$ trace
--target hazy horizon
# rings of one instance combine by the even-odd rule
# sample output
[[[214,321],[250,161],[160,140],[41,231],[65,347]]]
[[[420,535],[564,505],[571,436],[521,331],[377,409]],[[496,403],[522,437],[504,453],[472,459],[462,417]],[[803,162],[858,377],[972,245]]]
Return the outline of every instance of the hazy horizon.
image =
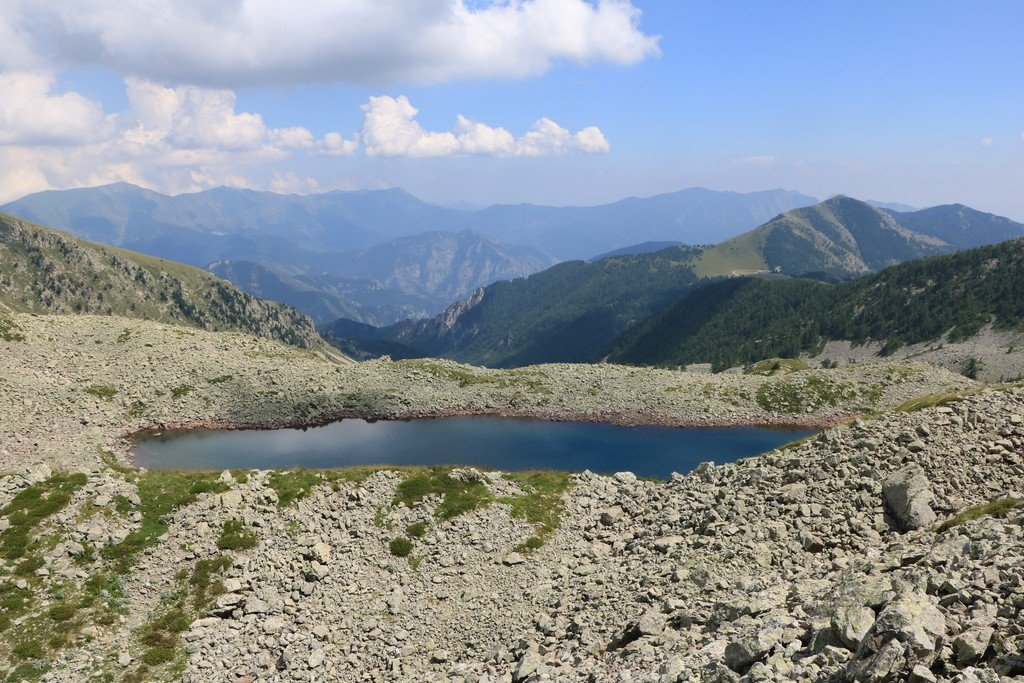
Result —
[[[646,0],[526,0],[517,3],[451,0],[391,2],[391,12],[371,4],[317,0],[287,9],[256,1],[212,7],[193,1],[158,7],[156,17],[140,3],[31,3],[18,0],[0,6],[0,203],[42,190],[129,181],[170,195],[223,185],[290,193],[399,187],[431,203],[591,205],[696,186],[741,192],[780,187],[821,198],[837,194],[924,206],[955,202],[1023,221],[1024,95],[1017,84],[1016,30],[1024,16],[1024,5],[967,6],[954,2],[860,3],[853,7],[804,1],[775,5],[733,2],[711,4]]]

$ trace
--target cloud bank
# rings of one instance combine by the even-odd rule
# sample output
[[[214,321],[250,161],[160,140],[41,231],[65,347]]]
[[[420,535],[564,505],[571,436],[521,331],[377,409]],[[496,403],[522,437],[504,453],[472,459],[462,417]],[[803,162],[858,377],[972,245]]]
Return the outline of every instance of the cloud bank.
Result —
[[[439,157],[461,155],[528,157],[607,152],[610,146],[600,129],[592,126],[573,133],[545,117],[518,138],[508,131],[458,115],[453,131],[428,132],[414,119],[418,111],[405,96],[376,96],[363,105],[364,118],[361,130],[348,135],[331,131],[319,138],[302,126],[270,128],[259,113],[238,111],[234,91],[191,86],[169,87],[136,77],[126,78],[127,110],[106,114],[100,104],[76,92],[53,93],[54,74],[41,72],[0,73],[0,202],[46,188],[91,185],[123,180],[171,192],[192,191],[218,185],[252,186],[246,175],[254,167],[287,159],[297,154],[325,157],[351,157],[363,151],[369,157]],[[316,182],[276,170],[267,186],[278,191],[315,191]]]
[[[220,88],[305,82],[347,82],[369,84],[413,83],[422,84],[484,78],[520,78],[541,74],[557,62],[632,64],[658,53],[658,37],[645,34],[639,28],[640,11],[628,0],[305,0],[299,5],[273,0],[177,0],[173,3],[136,0],[4,0],[0,5],[0,68],[11,70],[39,70],[74,65],[105,65],[128,75],[164,82],[196,84]]]

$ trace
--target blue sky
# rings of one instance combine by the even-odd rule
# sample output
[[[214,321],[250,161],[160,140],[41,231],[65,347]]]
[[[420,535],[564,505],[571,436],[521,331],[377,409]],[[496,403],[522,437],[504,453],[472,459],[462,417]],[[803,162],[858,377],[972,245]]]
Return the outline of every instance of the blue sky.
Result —
[[[0,54],[4,72],[52,74],[48,98],[63,93],[99,105],[123,136],[131,108],[124,78],[141,79],[171,91],[188,88],[234,93],[232,115],[257,114],[267,132],[262,142],[232,140],[225,148],[206,136],[170,131],[159,153],[111,152],[90,166],[107,170],[76,175],[68,169],[87,155],[74,143],[1,158],[5,163],[38,163],[41,172],[8,182],[9,187],[64,186],[122,177],[170,192],[224,183],[292,190],[401,186],[426,199],[442,202],[599,203],[630,195],[647,195],[696,185],[742,191],[781,187],[824,197],[836,193],[920,205],[957,202],[1024,220],[1024,91],[1019,41],[1024,5],[1014,2],[689,2],[681,0],[610,2],[619,33],[610,38],[578,9],[602,10],[586,0],[526,0],[546,7],[544,30],[574,30],[581,43],[569,51],[522,35],[507,44],[515,63],[479,48],[476,23],[458,35],[470,52],[445,54],[427,75],[415,70],[446,47],[390,48],[436,19],[426,10],[403,27],[384,26],[387,38],[322,63],[278,64],[271,59],[249,70],[216,53],[178,68],[173,51],[191,49],[186,37],[169,41],[163,53],[126,42],[61,55],[39,47],[79,21],[103,21],[53,14],[48,21],[28,21],[38,4],[14,2],[5,19],[26,46],[20,57]],[[378,96],[388,96],[372,109],[386,122],[405,109],[396,100],[407,97],[422,134],[450,134],[460,115],[508,134],[484,152],[448,137],[424,138],[418,148],[386,128],[374,148],[363,106]],[[342,41],[347,34],[318,15],[324,2],[297,3],[291,11],[309,13],[309,26],[323,25],[324,41]],[[521,139],[541,117],[558,123],[553,134],[526,154]],[[298,127],[312,135],[304,143],[272,149],[273,130]],[[357,148],[330,156],[320,155],[320,140],[334,131]],[[193,94],[189,121],[205,122],[197,107],[225,107],[223,100]],[[228,12],[208,21],[219,32],[245,17]],[[282,52],[306,39],[283,30]],[[590,126],[601,132],[584,143],[572,136]],[[420,0],[440,10],[456,0]],[[196,16],[177,17],[185,34]],[[102,24],[83,29],[104,35]],[[131,22],[116,12],[110,22]],[[467,13],[492,4],[478,1]]]

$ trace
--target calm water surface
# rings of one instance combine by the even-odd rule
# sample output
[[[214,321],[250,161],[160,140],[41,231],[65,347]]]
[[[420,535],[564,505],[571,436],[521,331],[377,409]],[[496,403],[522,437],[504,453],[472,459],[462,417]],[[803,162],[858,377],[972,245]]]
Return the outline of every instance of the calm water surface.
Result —
[[[621,426],[599,423],[550,421],[497,417],[474,416],[378,422],[349,419],[309,429],[255,430],[197,430],[164,432],[161,436],[140,436],[134,449],[136,465],[152,468],[208,469],[332,468],[359,465],[470,465],[503,470],[553,469],[607,473],[631,471],[641,476],[665,479],[673,472],[687,473],[703,461],[728,462],[767,451],[814,431],[747,427],[709,428],[679,428],[656,426]]]

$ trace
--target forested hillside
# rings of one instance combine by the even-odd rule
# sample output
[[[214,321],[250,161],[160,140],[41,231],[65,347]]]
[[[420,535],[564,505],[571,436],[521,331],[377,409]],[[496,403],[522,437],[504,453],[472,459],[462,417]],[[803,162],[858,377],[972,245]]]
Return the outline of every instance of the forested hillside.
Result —
[[[596,360],[623,331],[689,290],[698,281],[690,266],[701,250],[694,248],[673,248],[650,254],[618,256],[591,263],[576,261],[563,263],[524,279],[496,283],[457,303],[435,318],[402,323],[377,330],[362,326],[358,331],[360,339],[396,341],[426,356],[446,356],[467,362],[500,367],[552,361],[583,362]],[[326,336],[343,337],[353,334],[353,326],[342,320],[337,324],[320,328]]]
[[[1024,319],[1024,240],[1015,240],[958,253],[906,262],[856,280],[833,286],[807,280],[739,278],[714,284],[684,296],[621,337],[613,345],[610,360],[623,363],[667,365],[709,362],[717,369],[773,357],[790,357],[817,351],[826,340],[847,340],[859,345],[869,341],[882,342],[884,354],[906,345],[937,339],[948,333],[950,342],[968,338],[990,323],[998,329],[1019,327]]]

